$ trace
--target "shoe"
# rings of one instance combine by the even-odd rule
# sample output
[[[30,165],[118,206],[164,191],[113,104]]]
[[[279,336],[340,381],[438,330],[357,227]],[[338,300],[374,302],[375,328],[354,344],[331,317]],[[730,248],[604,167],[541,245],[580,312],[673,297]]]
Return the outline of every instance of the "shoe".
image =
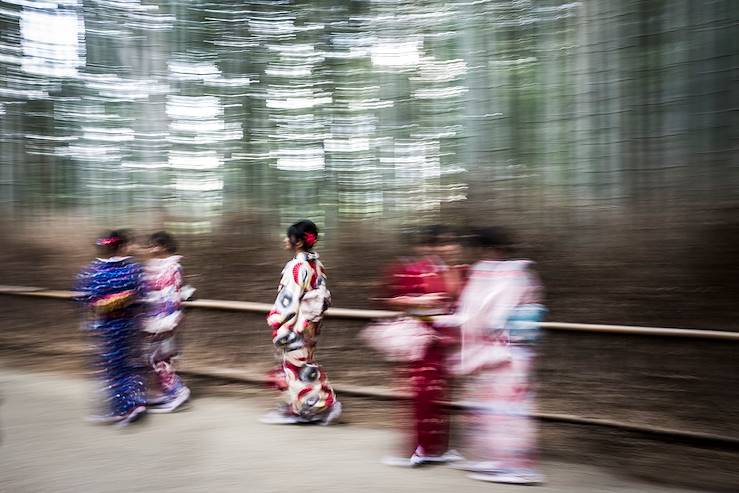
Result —
[[[468,472],[491,473],[497,472],[501,470],[501,466],[499,462],[493,461],[474,461],[462,460],[448,464],[451,468]]]
[[[477,473],[468,475],[469,478],[482,481],[506,484],[531,485],[535,485],[542,484],[545,480],[544,476],[533,471],[499,471],[501,472],[485,473]]]
[[[415,453],[411,456],[410,461],[415,465],[422,465],[439,464],[443,464],[447,462],[443,455],[435,456],[420,455]]]
[[[419,464],[413,460],[414,455],[410,457],[389,456],[382,458],[381,463],[387,466],[396,467],[409,467],[407,468],[415,467]]]
[[[105,415],[91,415],[86,417],[85,421],[92,424],[110,424],[122,421],[125,417],[109,414]]]
[[[326,426],[331,425],[337,422],[340,418],[342,414],[343,407],[340,401],[336,401],[333,405],[325,414],[325,416],[322,416],[319,422],[320,426]]]
[[[147,399],[147,405],[150,406],[156,406],[164,404],[171,400],[171,396],[170,396],[166,394],[163,394],[158,396]]]
[[[452,450],[447,452],[444,454],[432,456],[423,454],[420,445],[410,457],[392,457],[392,456],[383,458],[382,463],[389,466],[400,467],[414,467],[433,464],[441,464],[453,461],[457,461],[462,459],[462,456],[457,452]]]
[[[191,392],[188,387],[183,386],[176,391],[173,398],[159,405],[150,407],[148,412],[155,414],[171,413],[175,411],[190,398]]]
[[[264,424],[303,424],[311,422],[310,420],[290,412],[287,406],[281,406],[276,409],[272,410],[260,417],[259,421]]]
[[[142,414],[146,412],[146,406],[140,405],[136,407],[126,415],[121,418],[118,423],[117,426],[121,427],[125,427],[134,422],[140,418]]]
[[[441,456],[444,460],[444,462],[449,463],[457,463],[465,460],[464,456],[460,453],[454,449],[450,449]]]
[[[411,457],[410,459],[415,465],[434,464],[442,464],[461,460],[464,458],[458,452],[451,450],[439,455],[425,455],[423,449],[419,446]]]

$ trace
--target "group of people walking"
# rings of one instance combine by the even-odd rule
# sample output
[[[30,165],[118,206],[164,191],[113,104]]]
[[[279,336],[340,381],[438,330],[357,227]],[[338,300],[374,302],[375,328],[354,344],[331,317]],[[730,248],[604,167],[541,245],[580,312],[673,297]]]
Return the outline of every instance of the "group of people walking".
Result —
[[[174,359],[179,353],[176,337],[176,330],[183,317],[182,301],[188,296],[190,288],[185,285],[175,240],[167,232],[158,232],[151,235],[143,246],[136,244],[127,230],[109,231],[95,241],[99,256],[79,274],[76,286],[77,298],[86,308],[86,329],[91,335],[96,347],[94,365],[97,369],[102,397],[100,413],[89,418],[97,422],[127,424],[135,420],[144,412],[163,413],[173,412],[190,398],[190,389],[182,383],[174,368]],[[144,259],[143,265],[134,260],[133,254]]]
[[[543,289],[530,261],[513,259],[513,242],[501,228],[481,228],[458,231],[440,226],[431,226],[418,235],[415,256],[402,260],[389,269],[379,300],[403,313],[402,317],[373,324],[364,331],[363,340],[392,360],[397,361],[413,396],[413,434],[404,455],[384,459],[387,465],[406,466],[447,463],[456,468],[468,471],[473,479],[502,483],[535,484],[543,481],[536,464],[536,427],[532,419],[534,395],[531,379],[539,324],[545,312],[542,302]],[[459,384],[461,398],[468,406],[459,424],[464,457],[450,447],[450,418],[444,402],[449,400],[452,380]]]
[[[545,311],[541,303],[541,285],[528,260],[511,260],[512,244],[502,229],[492,228],[471,230],[461,233],[436,225],[419,233],[414,256],[402,259],[388,270],[378,301],[402,314],[393,319],[379,321],[362,330],[362,339],[388,359],[397,362],[412,390],[414,427],[410,443],[402,455],[384,459],[385,464],[408,467],[445,463],[470,472],[472,478],[492,482],[531,484],[543,481],[536,469],[536,432],[530,416],[533,408],[531,373],[539,323]],[[171,359],[178,354],[175,334],[182,317],[182,303],[187,296],[174,240],[165,232],[152,234],[146,247],[136,247],[126,231],[111,231],[96,241],[101,256],[80,274],[78,290],[91,315],[89,328],[98,343],[97,359],[107,408],[99,419],[127,424],[144,412],[172,412],[188,400],[190,392],[177,376]],[[315,248],[320,236],[317,226],[305,219],[289,227],[283,245],[294,256],[282,270],[277,297],[267,319],[280,362],[271,379],[284,396],[284,403],[261,417],[264,424],[333,424],[340,418],[343,408],[315,354],[323,315],[332,302],[324,269]],[[450,381],[459,380],[470,410],[461,420],[462,445],[466,458],[450,448],[450,418],[443,402],[450,398]],[[132,259],[132,252],[147,256],[143,267]],[[478,259],[470,266],[462,259]]]

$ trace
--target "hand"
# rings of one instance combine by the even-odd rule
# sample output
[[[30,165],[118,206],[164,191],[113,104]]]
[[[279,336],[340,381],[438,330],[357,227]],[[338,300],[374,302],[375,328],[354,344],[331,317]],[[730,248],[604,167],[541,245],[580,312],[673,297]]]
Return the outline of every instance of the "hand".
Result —
[[[447,304],[450,300],[446,294],[442,293],[432,293],[428,294],[415,296],[399,296],[385,300],[388,304],[397,308],[401,308],[434,307],[438,307]]]
[[[418,303],[423,305],[430,306],[437,306],[448,303],[450,299],[448,295],[444,293],[431,293],[415,297]]]

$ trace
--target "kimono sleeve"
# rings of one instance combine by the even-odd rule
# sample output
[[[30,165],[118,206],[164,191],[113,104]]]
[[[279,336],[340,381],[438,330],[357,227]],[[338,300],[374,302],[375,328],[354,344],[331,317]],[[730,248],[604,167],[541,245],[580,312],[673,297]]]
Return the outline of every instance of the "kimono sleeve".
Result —
[[[80,304],[88,304],[91,300],[92,296],[91,291],[91,276],[92,278],[91,267],[86,267],[76,276],[73,288],[75,295],[73,299]]]
[[[148,295],[148,287],[143,267],[137,263],[132,263],[130,267],[131,284],[133,289],[132,298],[132,303],[144,303]]]
[[[416,265],[407,260],[400,260],[386,269],[382,277],[383,281],[378,290],[379,297],[384,298],[394,298],[404,296],[411,296],[423,293],[421,278]]]
[[[545,289],[540,276],[535,269],[529,268],[526,272],[526,290],[522,300],[522,304],[540,304],[544,303],[545,293]]]
[[[287,323],[294,324],[298,312],[301,299],[305,291],[305,286],[308,275],[307,267],[301,262],[295,263],[288,263],[283,272],[278,294],[273,306],[267,318],[267,324],[275,330]]]
[[[175,269],[173,276],[173,301],[176,305],[179,308],[183,300],[184,276],[184,271],[182,267],[178,264]]]

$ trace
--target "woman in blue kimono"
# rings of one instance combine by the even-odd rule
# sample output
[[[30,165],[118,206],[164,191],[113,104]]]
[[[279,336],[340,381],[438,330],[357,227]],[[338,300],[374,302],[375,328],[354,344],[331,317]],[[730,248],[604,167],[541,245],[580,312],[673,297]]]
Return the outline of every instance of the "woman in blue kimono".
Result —
[[[105,400],[103,415],[94,417],[94,421],[127,424],[145,412],[145,390],[143,378],[138,374],[136,359],[137,346],[139,303],[143,294],[142,268],[129,255],[130,239],[126,231],[110,231],[95,241],[99,256],[78,275],[77,288],[79,299],[89,311],[89,322],[87,328],[92,336],[96,347],[95,365],[103,385]]]

